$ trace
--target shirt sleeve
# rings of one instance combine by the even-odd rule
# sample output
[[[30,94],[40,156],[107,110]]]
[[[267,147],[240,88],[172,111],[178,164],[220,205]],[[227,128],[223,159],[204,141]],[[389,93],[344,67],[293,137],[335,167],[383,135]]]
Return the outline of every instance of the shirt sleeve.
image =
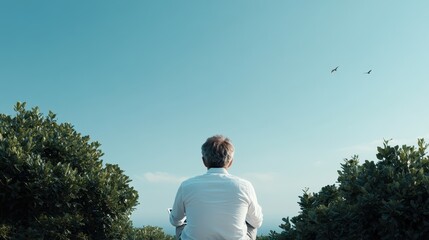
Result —
[[[186,220],[185,213],[185,209],[183,201],[182,185],[181,185],[178,190],[176,195],[175,200],[173,205],[172,210],[169,216],[170,223],[174,226],[180,226],[184,224],[185,224],[185,218]]]
[[[252,227],[257,228],[261,227],[263,220],[263,218],[262,209],[257,200],[256,194],[252,184],[248,182],[248,187],[249,201],[250,199],[248,210],[246,217],[246,222],[252,226]]]

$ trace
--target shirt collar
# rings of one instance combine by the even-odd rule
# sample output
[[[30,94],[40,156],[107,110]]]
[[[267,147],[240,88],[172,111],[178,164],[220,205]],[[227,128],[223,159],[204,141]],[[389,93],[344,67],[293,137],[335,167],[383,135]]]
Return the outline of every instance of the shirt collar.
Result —
[[[224,168],[211,168],[209,169],[208,169],[207,173],[210,174],[228,174],[227,170]]]

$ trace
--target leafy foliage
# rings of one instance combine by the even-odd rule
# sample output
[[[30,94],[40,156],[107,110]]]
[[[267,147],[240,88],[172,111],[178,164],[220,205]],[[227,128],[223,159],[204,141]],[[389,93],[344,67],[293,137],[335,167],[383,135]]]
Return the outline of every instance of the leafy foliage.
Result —
[[[15,107],[16,115],[10,116],[0,113],[0,239],[125,239],[132,229],[129,217],[133,209],[137,204],[138,193],[129,184],[130,180],[117,165],[103,164],[101,159],[102,155],[99,142],[90,142],[89,136],[83,136],[75,131],[72,125],[68,123],[57,123],[55,114],[51,112],[45,117],[40,113],[37,107],[30,110],[25,110],[25,104],[17,103]]]
[[[280,233],[271,232],[271,239],[420,239],[429,239],[429,159],[426,153],[427,146],[423,139],[418,139],[418,148],[404,145],[391,147],[386,140],[383,147],[378,147],[378,162],[366,161],[360,166],[357,156],[346,160],[339,171],[338,184],[325,186],[317,193],[309,193],[306,189],[300,199],[300,214],[290,219],[285,217],[280,227],[284,230]]]
[[[162,228],[153,226],[145,226],[142,228],[135,228],[133,234],[134,235],[129,238],[131,240],[173,240],[176,239],[172,236],[165,234]]]

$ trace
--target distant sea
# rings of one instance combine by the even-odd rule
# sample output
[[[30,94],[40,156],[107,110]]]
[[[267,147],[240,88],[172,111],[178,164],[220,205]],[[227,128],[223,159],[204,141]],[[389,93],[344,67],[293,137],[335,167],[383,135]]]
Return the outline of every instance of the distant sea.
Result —
[[[271,230],[278,232],[278,233],[282,231],[281,230],[278,226],[282,223],[281,219],[277,221],[270,220],[272,221],[270,221],[264,220],[263,224],[259,230],[258,228],[258,232],[257,235],[264,235],[264,236],[269,234]],[[175,234],[175,228],[171,225],[168,223],[161,223],[163,224],[154,225],[150,225],[152,226],[161,227],[166,234],[173,235]],[[141,226],[136,226],[136,225],[133,227],[143,227]]]

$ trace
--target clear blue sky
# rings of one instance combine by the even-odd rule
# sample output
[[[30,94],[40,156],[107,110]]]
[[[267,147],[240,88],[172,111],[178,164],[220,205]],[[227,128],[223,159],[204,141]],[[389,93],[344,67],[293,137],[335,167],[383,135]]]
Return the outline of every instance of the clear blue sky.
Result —
[[[298,201],[304,187],[315,193],[323,186],[335,183],[342,160],[356,154],[363,160],[375,160],[376,146],[382,145],[384,139],[393,139],[392,144],[416,144],[418,138],[429,137],[429,27],[429,1],[424,0],[407,2],[394,0],[369,1],[256,1],[252,0],[184,1],[57,1],[0,1],[0,71],[1,91],[0,112],[13,115],[13,106],[17,101],[26,102],[29,107],[38,106],[45,115],[50,110],[57,114],[59,122],[72,122],[76,130],[102,144],[103,162],[118,164],[132,180],[132,184],[140,194],[139,204],[132,217],[135,226],[149,225],[162,226],[168,233],[173,231],[168,222],[166,208],[170,207],[180,180],[206,172],[200,160],[200,145],[212,134],[223,134],[231,138],[236,147],[235,163],[229,172],[253,182],[265,214],[265,220],[261,233],[277,230],[282,217],[295,216],[299,210]],[[338,72],[330,73],[338,65]],[[371,74],[363,74],[372,68]]]

